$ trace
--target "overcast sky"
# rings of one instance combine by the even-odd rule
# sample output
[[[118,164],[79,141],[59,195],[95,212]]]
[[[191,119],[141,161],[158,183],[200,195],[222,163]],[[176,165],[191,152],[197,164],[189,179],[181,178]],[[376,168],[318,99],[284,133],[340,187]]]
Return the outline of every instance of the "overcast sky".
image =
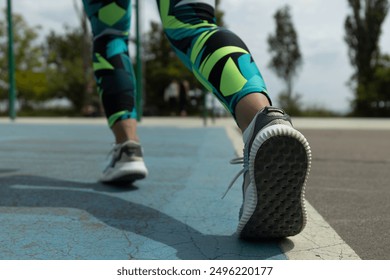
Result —
[[[239,35],[248,45],[265,79],[271,96],[276,96],[284,88],[283,84],[267,66],[270,58],[268,53],[267,38],[276,29],[273,17],[276,10],[286,4],[290,4],[293,22],[297,32],[300,46],[304,61],[303,67],[296,80],[294,89],[303,96],[303,102],[307,105],[320,105],[338,111],[347,111],[352,94],[346,84],[353,71],[347,56],[347,47],[343,40],[344,32],[344,22],[349,10],[347,0],[222,0],[221,8],[225,11],[225,22],[228,27]],[[51,29],[62,33],[64,23],[74,27],[78,24],[73,0],[63,0],[59,1],[45,0],[34,1],[30,0],[13,0],[13,6],[14,12],[22,14],[31,26],[42,25],[44,35]],[[144,29],[148,27],[150,19],[158,19],[155,0],[141,0],[143,5]],[[380,45],[382,51],[390,54],[390,15],[383,24]],[[6,1],[2,0],[0,4],[1,9],[5,6]]]

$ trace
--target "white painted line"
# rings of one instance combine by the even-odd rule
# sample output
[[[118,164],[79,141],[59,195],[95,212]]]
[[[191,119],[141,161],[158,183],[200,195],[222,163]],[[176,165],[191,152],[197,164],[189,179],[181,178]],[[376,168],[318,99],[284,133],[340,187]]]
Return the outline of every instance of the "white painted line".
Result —
[[[288,259],[293,260],[358,260],[361,258],[349,246],[312,206],[306,201],[306,205],[308,214],[308,219],[307,224],[303,232],[296,236],[286,239],[281,242],[281,247]],[[234,124],[224,126],[238,156],[242,156],[242,152],[244,147],[241,134]]]
[[[326,129],[359,130],[390,130],[390,120],[385,118],[377,119],[379,118],[298,118],[294,117],[293,122],[294,126],[299,129]]]
[[[303,232],[298,235],[285,240],[281,242],[281,247],[288,259],[293,260],[360,260],[360,257],[356,253],[337,233],[323,218],[306,200],[306,206],[308,214],[308,219],[306,227]]]

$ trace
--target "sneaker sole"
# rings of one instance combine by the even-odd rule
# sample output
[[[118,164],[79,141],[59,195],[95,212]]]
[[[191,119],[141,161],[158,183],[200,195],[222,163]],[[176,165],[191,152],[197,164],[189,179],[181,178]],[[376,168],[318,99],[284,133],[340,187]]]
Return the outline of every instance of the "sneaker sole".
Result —
[[[147,176],[148,172],[143,162],[133,162],[131,163],[126,163],[121,165],[119,164],[114,168],[110,168],[105,172],[100,180],[103,183],[112,184],[116,184],[131,183],[137,180],[143,179]]]
[[[259,132],[252,145],[249,158],[251,169],[249,170],[250,180],[250,184],[245,194],[245,202],[242,214],[238,228],[238,232],[241,238],[249,239],[268,238],[281,238],[295,235],[301,232],[306,225],[307,215],[304,203],[305,187],[311,164],[311,153],[309,145],[307,141],[303,135],[292,127],[285,125],[272,125]]]

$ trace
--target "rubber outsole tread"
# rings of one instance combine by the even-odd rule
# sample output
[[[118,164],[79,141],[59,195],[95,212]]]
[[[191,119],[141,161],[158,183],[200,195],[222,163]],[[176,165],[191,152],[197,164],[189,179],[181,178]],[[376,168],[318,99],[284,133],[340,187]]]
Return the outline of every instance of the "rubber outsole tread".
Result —
[[[289,236],[294,236],[302,231],[306,223],[306,211],[304,207],[304,190],[310,166],[311,153],[307,143],[302,135],[302,139],[298,139],[296,135],[290,135],[287,133],[284,135],[278,135],[272,136],[264,141],[259,148],[254,159],[254,179],[256,191],[250,196],[247,203],[254,208],[253,212],[239,233],[240,237],[246,239],[258,239],[281,238]]]

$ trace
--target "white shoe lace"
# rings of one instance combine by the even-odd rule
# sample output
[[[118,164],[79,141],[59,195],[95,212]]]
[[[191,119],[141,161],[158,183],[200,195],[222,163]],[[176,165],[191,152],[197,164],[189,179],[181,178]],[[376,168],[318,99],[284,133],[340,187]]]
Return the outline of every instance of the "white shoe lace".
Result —
[[[106,160],[108,160],[115,152],[118,148],[119,145],[115,143],[112,143],[111,145],[112,147],[109,151],[106,156]]]
[[[243,169],[239,171],[230,183],[227,189],[223,195],[221,199],[224,199],[228,192],[230,191],[234,184],[240,176],[244,174],[244,173],[247,169],[246,165],[245,167],[245,162],[244,157],[237,157],[239,158],[235,158],[230,161],[230,164],[236,165],[237,164],[243,164]]]

